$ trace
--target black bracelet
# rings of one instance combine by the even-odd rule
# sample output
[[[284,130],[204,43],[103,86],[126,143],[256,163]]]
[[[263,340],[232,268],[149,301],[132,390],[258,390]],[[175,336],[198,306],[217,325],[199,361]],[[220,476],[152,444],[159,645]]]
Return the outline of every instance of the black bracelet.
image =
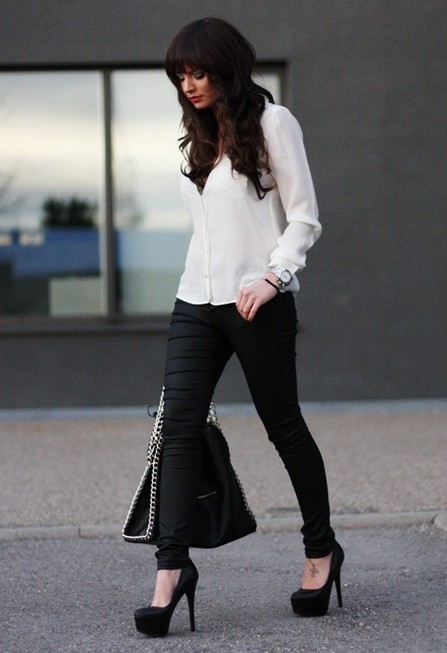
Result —
[[[280,289],[271,281],[267,278],[264,278],[264,282],[265,281],[274,288],[275,288],[278,293],[280,292]]]

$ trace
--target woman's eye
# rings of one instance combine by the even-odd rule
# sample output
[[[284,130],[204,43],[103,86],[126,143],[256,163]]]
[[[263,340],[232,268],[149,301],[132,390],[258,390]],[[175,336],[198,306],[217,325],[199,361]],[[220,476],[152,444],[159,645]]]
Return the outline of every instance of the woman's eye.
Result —
[[[194,72],[194,78],[197,79],[203,79],[205,77],[205,73],[202,71],[198,71]]]

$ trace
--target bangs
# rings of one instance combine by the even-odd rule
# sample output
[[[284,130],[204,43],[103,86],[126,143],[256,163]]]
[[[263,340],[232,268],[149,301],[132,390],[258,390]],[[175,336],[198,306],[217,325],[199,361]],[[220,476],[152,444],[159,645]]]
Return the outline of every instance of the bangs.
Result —
[[[183,73],[188,67],[192,70],[201,70],[209,74],[213,73],[216,67],[210,56],[206,25],[205,20],[202,24],[195,24],[193,30],[190,25],[177,35],[169,46],[165,59],[165,69],[168,76],[172,82],[177,83],[178,81],[177,75]]]

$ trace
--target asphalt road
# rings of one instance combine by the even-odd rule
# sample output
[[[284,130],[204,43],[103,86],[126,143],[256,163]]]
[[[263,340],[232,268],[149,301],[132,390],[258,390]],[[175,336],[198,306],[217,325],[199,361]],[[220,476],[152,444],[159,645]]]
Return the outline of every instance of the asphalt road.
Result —
[[[338,531],[338,538],[346,550],[346,560],[342,571],[343,609],[338,609],[334,591],[328,616],[321,618],[300,618],[292,614],[289,601],[289,594],[298,587],[301,547],[298,536],[291,533],[258,533],[214,551],[195,550],[192,554],[200,572],[196,601],[197,632],[190,633],[186,601],[182,600],[174,614],[169,635],[161,639],[148,638],[137,633],[134,627],[132,610],[147,603],[153,580],[153,547],[122,542],[119,537],[0,541],[2,614],[1,653],[64,653],[75,651],[86,653],[138,653],[142,652],[235,653],[344,653],[350,651],[357,653],[444,653],[447,649],[446,576],[447,533],[431,525],[402,528],[385,527],[344,529]]]

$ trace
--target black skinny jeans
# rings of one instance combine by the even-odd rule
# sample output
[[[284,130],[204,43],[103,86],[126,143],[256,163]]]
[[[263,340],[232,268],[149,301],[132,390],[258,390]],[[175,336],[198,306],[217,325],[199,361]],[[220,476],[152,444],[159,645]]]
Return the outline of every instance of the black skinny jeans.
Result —
[[[328,493],[324,466],[321,455],[303,419],[298,402],[295,362],[296,313],[293,295],[284,292],[262,306],[251,323],[244,320],[237,311],[235,304],[220,305],[192,305],[177,299],[173,313],[167,350],[163,436],[164,440],[160,487],[158,556],[158,569],[172,569],[184,567],[188,562],[191,517],[194,511],[200,473],[200,435],[205,423],[215,387],[231,354],[236,353],[242,366],[256,409],[266,429],[270,441],[274,444],[288,472],[298,500],[304,523],[302,530],[306,556],[316,558],[328,555],[333,548],[334,534],[330,526]]]

